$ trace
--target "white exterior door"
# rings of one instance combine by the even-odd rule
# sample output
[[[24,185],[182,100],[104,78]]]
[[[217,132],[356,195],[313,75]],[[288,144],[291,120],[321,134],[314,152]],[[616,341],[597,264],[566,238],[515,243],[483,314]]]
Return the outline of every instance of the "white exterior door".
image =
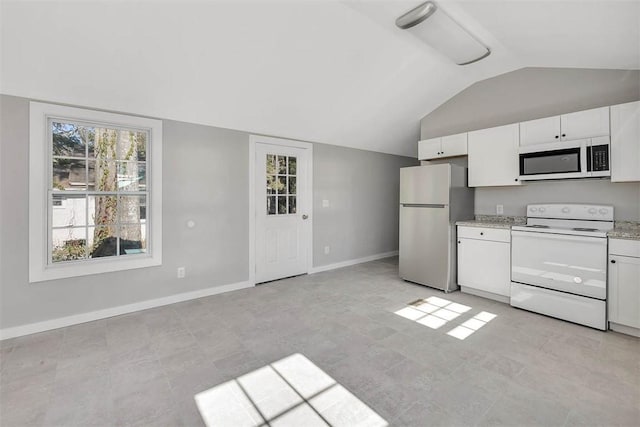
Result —
[[[309,173],[310,149],[260,143],[256,143],[255,158],[255,282],[259,283],[307,273],[309,268],[309,257],[311,233],[309,188],[310,178]]]

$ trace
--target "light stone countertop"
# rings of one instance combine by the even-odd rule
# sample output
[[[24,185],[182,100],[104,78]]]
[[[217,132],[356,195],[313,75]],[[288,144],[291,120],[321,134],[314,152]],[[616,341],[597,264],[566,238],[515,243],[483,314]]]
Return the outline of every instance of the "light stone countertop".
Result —
[[[640,222],[630,221],[615,221],[614,229],[608,232],[607,235],[610,238],[622,239],[635,240],[640,240]]]
[[[457,221],[455,225],[464,226],[491,228],[504,229],[510,229],[512,225],[521,224],[526,223],[526,219],[523,217],[506,216],[488,215],[476,215],[474,220]]]

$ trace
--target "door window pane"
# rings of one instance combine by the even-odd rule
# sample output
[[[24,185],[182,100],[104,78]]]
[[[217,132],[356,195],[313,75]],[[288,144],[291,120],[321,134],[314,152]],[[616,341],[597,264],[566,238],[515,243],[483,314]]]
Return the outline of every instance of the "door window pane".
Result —
[[[288,158],[288,171],[289,175],[296,175],[297,165],[297,158],[292,156]]]
[[[278,156],[278,173],[281,174],[287,174],[287,167],[286,156]]]
[[[275,215],[276,213],[276,197],[274,196],[268,196],[267,199],[267,214],[270,215]]]
[[[297,188],[296,187],[296,179],[298,179],[294,176],[290,176],[288,182],[288,193],[291,195],[295,195],[296,193]]]
[[[296,214],[296,196],[289,196],[289,214]]]
[[[269,154],[268,156],[267,154],[267,159],[266,168],[267,174],[273,175],[277,174],[276,161],[276,156],[274,155]]]
[[[278,176],[277,180],[278,182],[277,184],[278,194],[286,194],[287,190],[287,177],[285,176]]]
[[[278,196],[278,214],[286,214],[287,212],[287,197],[285,196]]]
[[[267,194],[274,194],[278,191],[277,190],[276,176],[272,175],[267,175]]]

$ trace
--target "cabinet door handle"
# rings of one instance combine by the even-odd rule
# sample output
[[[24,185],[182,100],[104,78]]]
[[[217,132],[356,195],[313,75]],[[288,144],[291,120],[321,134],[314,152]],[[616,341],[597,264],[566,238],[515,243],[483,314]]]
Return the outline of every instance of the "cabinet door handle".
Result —
[[[458,240],[458,244],[462,243],[460,242],[462,241]]]
[[[617,263],[616,262],[616,260],[611,260],[610,262],[613,264]]]
[[[562,137],[566,137],[566,134],[562,134]]]
[[[482,232],[480,232],[481,237],[483,235],[485,234]]]
[[[518,181],[518,177],[517,179],[516,177],[514,181]]]
[[[559,135],[556,135],[555,138],[558,139],[559,137]]]

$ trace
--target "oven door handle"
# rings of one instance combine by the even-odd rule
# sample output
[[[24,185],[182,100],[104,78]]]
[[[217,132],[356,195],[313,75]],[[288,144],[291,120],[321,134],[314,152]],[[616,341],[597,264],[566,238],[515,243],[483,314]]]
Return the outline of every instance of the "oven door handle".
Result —
[[[511,231],[512,236],[519,236],[533,238],[542,238],[551,240],[578,241],[593,243],[598,243],[606,246],[607,242],[607,238],[597,238],[585,236],[570,235],[564,234],[559,234],[539,232],[515,231]]]

